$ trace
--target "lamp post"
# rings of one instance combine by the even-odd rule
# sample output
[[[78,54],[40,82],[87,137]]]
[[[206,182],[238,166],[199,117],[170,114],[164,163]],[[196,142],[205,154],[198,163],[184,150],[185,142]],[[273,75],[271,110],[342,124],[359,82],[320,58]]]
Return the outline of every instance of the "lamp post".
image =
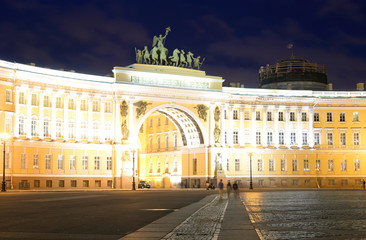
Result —
[[[132,185],[132,190],[136,190],[135,183],[135,152],[137,151],[133,150],[132,149],[133,159],[133,176],[132,174],[133,178]]]
[[[3,134],[0,134],[0,138],[3,142],[3,176],[2,187],[1,192],[6,192],[6,188],[5,173],[5,149],[6,139],[7,141],[10,137],[9,134],[5,133],[1,133]]]
[[[249,154],[250,160],[250,180],[249,189],[253,189],[252,173],[252,157],[253,153],[251,149],[248,154]]]

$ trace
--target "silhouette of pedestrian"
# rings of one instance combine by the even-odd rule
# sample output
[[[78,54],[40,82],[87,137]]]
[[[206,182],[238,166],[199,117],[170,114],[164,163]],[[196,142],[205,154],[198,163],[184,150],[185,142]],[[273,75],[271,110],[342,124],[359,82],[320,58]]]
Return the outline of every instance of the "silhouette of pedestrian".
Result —
[[[238,185],[236,180],[233,185],[234,194],[235,200],[239,195],[239,190]]]
[[[231,184],[229,179],[226,187],[227,188],[227,192],[228,200],[230,198],[231,188]]]
[[[220,181],[218,185],[219,191],[220,200],[221,198],[222,200],[223,192],[224,185],[221,178]]]
[[[362,187],[364,189],[365,189],[365,185],[366,183],[364,179],[363,178]]]

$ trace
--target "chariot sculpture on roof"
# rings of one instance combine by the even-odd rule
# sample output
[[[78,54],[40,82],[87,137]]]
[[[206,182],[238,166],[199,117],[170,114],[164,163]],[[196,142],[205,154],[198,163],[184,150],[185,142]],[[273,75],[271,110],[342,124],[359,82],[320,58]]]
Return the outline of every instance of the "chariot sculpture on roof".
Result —
[[[186,54],[184,50],[180,50],[176,48],[173,52],[171,56],[168,56],[168,49],[164,45],[168,34],[171,30],[170,27],[167,27],[164,37],[162,34],[153,37],[152,49],[149,51],[146,45],[143,50],[137,49],[135,47],[136,58],[136,62],[140,64],[144,64],[161,65],[182,67],[196,69],[200,69],[205,59],[204,57],[202,61],[200,56],[195,58],[193,53],[189,51]]]

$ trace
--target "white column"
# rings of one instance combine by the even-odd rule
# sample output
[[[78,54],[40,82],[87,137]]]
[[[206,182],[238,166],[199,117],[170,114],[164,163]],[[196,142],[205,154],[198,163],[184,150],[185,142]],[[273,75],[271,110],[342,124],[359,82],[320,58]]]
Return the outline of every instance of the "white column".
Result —
[[[27,94],[27,111],[26,128],[26,134],[27,138],[31,138],[31,109],[32,93],[30,88]]]
[[[57,139],[56,134],[56,95],[57,97],[56,93],[58,92],[53,92],[52,96],[51,109],[52,107],[51,113],[52,117],[51,115],[51,136],[53,140]]]
[[[296,135],[297,139],[297,145],[300,149],[302,146],[302,129],[301,114],[302,110],[299,106],[299,108],[297,108],[297,137]]]
[[[239,138],[240,144],[240,146],[245,146],[245,133],[244,128],[245,130],[244,125],[244,107],[242,106],[240,106],[240,112],[239,116],[240,120],[240,131],[239,129],[240,134]]]
[[[228,143],[230,147],[233,147],[233,106],[231,105],[227,107],[228,111],[229,123],[228,140]]]
[[[252,108],[252,134],[251,132],[252,136],[252,139],[251,144],[253,147],[256,146],[256,113],[255,115],[256,107],[254,106],[250,107]]]
[[[121,135],[121,130],[120,113],[120,104],[121,100],[120,98],[116,98],[115,100],[114,98],[114,115],[113,132],[113,138],[115,143],[120,143],[121,141],[122,136]]]
[[[67,141],[69,140],[68,131],[68,108],[69,94],[64,94],[64,123],[63,128],[64,126],[63,131],[63,139]]]
[[[309,147],[312,148],[314,147],[314,136],[313,119],[313,111],[314,111],[313,109],[309,109],[309,113],[308,128],[309,129],[308,134],[309,143]]]
[[[279,146],[279,119],[278,121],[279,115],[279,108],[275,106],[274,113],[274,129],[275,127],[273,137],[274,137],[273,142],[275,147],[278,148]]]
[[[267,140],[267,106],[266,106],[264,107],[263,108],[263,135],[262,133],[263,138],[262,140],[263,146],[267,146],[268,145]]]
[[[226,127],[225,110],[225,106],[224,104],[220,106],[221,110],[221,117],[220,115],[221,121],[221,145],[224,146],[225,146],[225,131],[227,130]]]
[[[80,132],[81,126],[81,95],[79,94],[76,98],[76,120],[75,118],[76,126],[76,141],[79,142],[81,141],[81,130]]]
[[[105,103],[106,99],[105,97],[101,97],[101,101],[100,114],[100,142],[104,143],[105,141],[105,132],[104,119]]]
[[[210,105],[210,127],[209,131],[210,135],[210,145],[213,146],[215,145],[214,132],[215,127],[214,112],[215,105],[212,102]]]
[[[19,137],[19,89],[17,86],[15,89],[15,118],[14,131],[14,135],[15,137]]]
[[[136,141],[136,142],[133,142],[133,144],[137,143],[137,141],[138,136],[136,134],[135,136],[134,121],[134,116],[133,107],[134,99],[132,96],[129,100],[129,110],[128,115],[129,119],[128,122],[129,136],[129,141]],[[136,137],[136,139],[132,139],[131,136]],[[160,140],[161,142],[163,141],[161,140]],[[143,117],[142,115],[141,117]]]
[[[43,126],[44,120],[44,95],[45,95],[43,90],[41,90],[39,101],[39,111],[38,128],[39,138],[43,139],[44,137],[44,130]]]
[[[88,140],[89,142],[93,142],[93,123],[92,119],[93,120],[92,116],[93,104],[92,97],[94,96],[89,95],[88,98]]]

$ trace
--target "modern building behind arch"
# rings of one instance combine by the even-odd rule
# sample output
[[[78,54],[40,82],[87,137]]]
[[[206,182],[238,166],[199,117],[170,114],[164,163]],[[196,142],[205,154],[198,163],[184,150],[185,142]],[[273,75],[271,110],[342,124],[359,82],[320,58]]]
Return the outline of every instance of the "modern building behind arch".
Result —
[[[134,168],[136,181],[145,180],[157,188],[204,187],[207,181],[216,184],[218,179],[239,181],[242,187],[248,187],[251,166],[254,187],[285,187],[358,188],[366,173],[366,94],[361,83],[355,91],[298,90],[259,89],[222,87],[223,78],[208,75],[203,71],[170,66],[135,64],[128,67],[114,67],[114,77],[106,77],[54,70],[22,64],[0,61],[0,132],[8,132],[12,137],[6,144],[5,170],[7,189],[48,189],[131,188]]]

